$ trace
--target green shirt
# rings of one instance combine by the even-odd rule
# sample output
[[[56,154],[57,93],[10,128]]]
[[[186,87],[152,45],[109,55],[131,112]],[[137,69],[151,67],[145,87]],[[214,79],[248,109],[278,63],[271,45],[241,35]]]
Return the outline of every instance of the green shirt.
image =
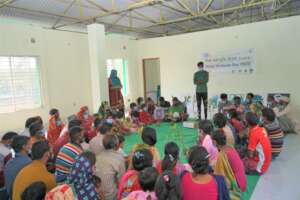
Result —
[[[209,74],[208,72],[203,70],[204,71],[199,71],[194,74],[194,83],[196,86],[196,92],[201,93],[206,93],[207,91],[207,84],[209,80]],[[197,81],[199,81],[200,79],[201,83],[197,83]]]
[[[179,113],[184,113],[185,111],[185,105],[182,103],[179,104],[175,106],[173,105],[174,106],[170,107],[169,112],[172,113],[178,112]]]

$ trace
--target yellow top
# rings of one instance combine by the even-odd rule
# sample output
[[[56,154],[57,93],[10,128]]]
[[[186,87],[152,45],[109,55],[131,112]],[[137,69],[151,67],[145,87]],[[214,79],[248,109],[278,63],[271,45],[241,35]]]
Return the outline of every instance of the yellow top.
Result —
[[[23,168],[18,174],[14,182],[13,187],[13,200],[21,200],[21,196],[25,189],[33,183],[36,182],[40,181],[45,183],[46,184],[47,192],[49,191],[56,186],[55,178],[54,175],[48,172],[46,167],[45,164],[40,161],[36,160],[30,164]]]

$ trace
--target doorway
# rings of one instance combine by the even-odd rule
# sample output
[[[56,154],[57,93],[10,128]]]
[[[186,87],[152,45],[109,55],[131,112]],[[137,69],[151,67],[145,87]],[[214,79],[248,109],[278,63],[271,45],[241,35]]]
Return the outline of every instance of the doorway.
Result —
[[[157,102],[158,98],[159,97],[161,93],[160,88],[161,83],[160,76],[160,62],[159,58],[149,58],[147,59],[143,59],[143,68],[144,88],[144,97],[145,99],[149,97],[151,97],[154,102]]]

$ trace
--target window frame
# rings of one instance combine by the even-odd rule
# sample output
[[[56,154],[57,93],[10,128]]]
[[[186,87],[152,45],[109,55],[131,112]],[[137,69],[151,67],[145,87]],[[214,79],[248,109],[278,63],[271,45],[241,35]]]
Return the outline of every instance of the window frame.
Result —
[[[41,59],[39,55],[34,55],[28,54],[24,55],[14,54],[0,54],[0,57],[6,57],[13,58],[11,57],[25,58],[27,57],[36,59],[36,67],[38,75],[38,79],[40,94],[39,93],[40,99],[40,105],[35,107],[19,109],[16,109],[16,104],[15,103],[13,104],[14,108],[12,111],[6,112],[1,112],[1,109],[0,111],[0,115],[6,114],[10,114],[25,111],[29,111],[36,110],[40,109],[44,107],[44,90],[42,66],[41,65]],[[15,93],[13,97],[14,99],[15,97]],[[10,65],[10,69],[11,71],[11,67]]]

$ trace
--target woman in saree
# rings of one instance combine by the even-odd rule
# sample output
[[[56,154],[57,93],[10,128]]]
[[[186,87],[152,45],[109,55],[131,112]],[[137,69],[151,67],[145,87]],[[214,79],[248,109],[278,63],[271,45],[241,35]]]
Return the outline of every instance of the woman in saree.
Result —
[[[50,114],[48,130],[47,131],[47,138],[51,146],[53,146],[56,141],[60,135],[61,132],[64,127],[64,125],[60,117],[59,111],[56,109],[51,109],[49,113]]]
[[[117,70],[113,70],[115,69],[111,70],[111,72],[108,82],[109,80],[109,97],[110,105],[112,109],[117,109],[123,112],[124,114],[124,101],[123,96],[121,90],[123,86],[118,76],[117,75]]]
[[[230,196],[232,200],[237,200],[241,199],[241,192],[242,192],[246,191],[247,185],[247,181],[245,173],[244,165],[237,152],[233,147],[226,145],[226,137],[222,131],[218,130],[213,133],[213,140],[219,150],[218,157],[216,164],[214,167],[214,172],[216,175],[220,175],[224,176],[229,190],[230,190]]]
[[[96,134],[95,130],[93,129],[93,125],[94,119],[92,115],[91,116],[89,110],[87,106],[82,106],[77,114],[77,118],[82,122],[82,125],[84,129],[84,136],[89,140],[91,140]]]

